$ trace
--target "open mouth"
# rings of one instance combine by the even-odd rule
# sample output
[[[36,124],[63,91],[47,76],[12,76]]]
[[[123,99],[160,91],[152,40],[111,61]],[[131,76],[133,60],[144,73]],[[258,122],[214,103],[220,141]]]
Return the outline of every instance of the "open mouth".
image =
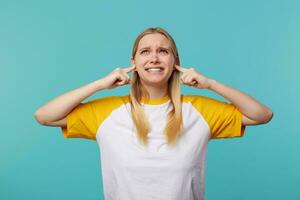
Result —
[[[162,72],[163,70],[163,68],[157,67],[155,68],[147,68],[146,71],[149,72]]]

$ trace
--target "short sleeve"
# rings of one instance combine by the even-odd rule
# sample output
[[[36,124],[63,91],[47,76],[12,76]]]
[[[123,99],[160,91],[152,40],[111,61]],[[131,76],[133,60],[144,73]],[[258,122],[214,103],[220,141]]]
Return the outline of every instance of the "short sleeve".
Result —
[[[108,97],[100,98],[90,101],[86,103],[81,103],[76,107],[66,116],[67,126],[61,128],[64,138],[84,138],[89,139],[96,140],[96,137],[99,126],[109,117],[113,110],[119,107],[128,101],[129,97],[127,96],[120,97],[118,96],[110,96]]]
[[[95,137],[97,129],[97,124],[94,111],[93,110],[92,106],[93,102],[89,102],[87,103],[82,103],[80,104],[76,107],[66,116],[67,125],[68,126],[60,128],[62,129],[63,136],[66,138],[83,138],[95,140],[96,137]]]
[[[222,102],[212,98],[201,96],[193,96],[192,103],[200,113],[208,124],[210,128],[211,134],[211,139],[241,137],[244,135],[245,130],[245,126],[242,125],[242,114],[232,103]]]

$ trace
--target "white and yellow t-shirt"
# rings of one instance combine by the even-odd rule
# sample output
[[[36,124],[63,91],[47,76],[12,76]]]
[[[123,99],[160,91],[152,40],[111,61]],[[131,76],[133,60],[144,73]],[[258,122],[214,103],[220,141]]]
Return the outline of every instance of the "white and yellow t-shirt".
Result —
[[[99,146],[102,171],[104,196],[106,200],[200,200],[204,199],[205,184],[205,166],[207,146],[209,140],[215,138],[222,138],[239,137],[243,136],[246,127],[242,125],[242,114],[237,108],[230,104],[207,97],[192,95],[182,95],[182,110],[184,130],[176,146],[174,147],[168,146],[165,136],[163,133],[166,121],[166,114],[171,103],[168,96],[158,99],[147,101],[142,100],[142,104],[152,128],[151,132],[148,135],[148,147],[142,145],[138,141],[133,122],[130,109],[129,95],[125,96],[112,96],[96,99],[79,105],[67,115],[67,127],[61,129],[65,138],[84,138],[96,140]]]

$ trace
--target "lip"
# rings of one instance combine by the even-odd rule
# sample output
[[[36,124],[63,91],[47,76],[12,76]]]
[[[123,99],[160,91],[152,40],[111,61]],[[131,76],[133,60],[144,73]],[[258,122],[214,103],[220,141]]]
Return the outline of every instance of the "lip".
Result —
[[[159,68],[163,70],[164,70],[164,68],[160,66],[155,66],[151,67],[146,67],[145,70],[147,70],[151,68],[155,68],[155,69]]]

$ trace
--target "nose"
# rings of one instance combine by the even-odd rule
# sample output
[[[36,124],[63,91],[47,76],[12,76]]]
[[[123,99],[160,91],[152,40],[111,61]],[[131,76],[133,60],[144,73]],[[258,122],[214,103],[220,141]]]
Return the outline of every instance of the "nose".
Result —
[[[150,61],[153,63],[155,63],[159,61],[159,59],[157,53],[152,53],[151,58],[150,56]]]

